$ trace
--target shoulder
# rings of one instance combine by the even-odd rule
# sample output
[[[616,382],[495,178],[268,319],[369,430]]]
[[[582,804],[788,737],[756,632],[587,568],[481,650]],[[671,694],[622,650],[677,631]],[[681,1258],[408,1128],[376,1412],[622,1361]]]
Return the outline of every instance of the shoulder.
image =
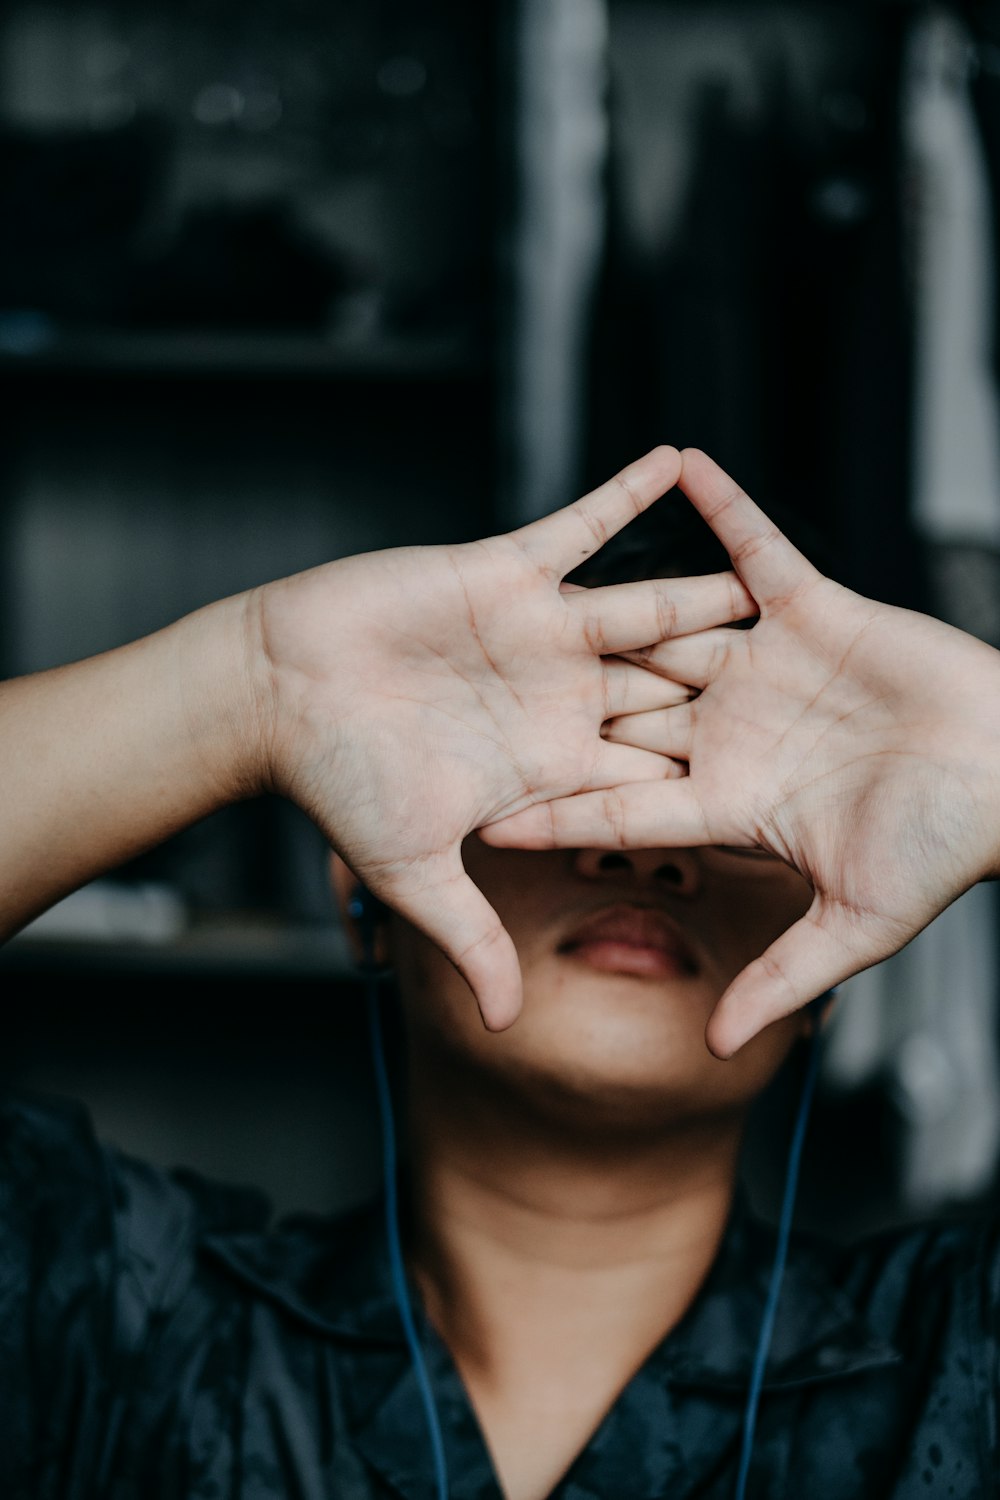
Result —
[[[265,1199],[255,1191],[212,1184],[190,1172],[162,1170],[98,1142],[88,1112],[74,1101],[24,1094],[6,1094],[0,1101],[0,1250],[5,1271],[2,1298],[12,1316],[0,1322],[9,1332],[19,1327],[21,1337],[44,1342],[75,1308],[78,1318],[89,1308],[91,1328],[108,1325],[99,1310],[127,1284],[133,1312],[160,1307],[177,1288],[203,1236],[232,1228],[259,1229],[271,1212]]]
[[[0,1192],[20,1220],[35,1214],[78,1216],[82,1208],[85,1218],[96,1218],[128,1236],[145,1232],[153,1218],[173,1230],[223,1231],[233,1228],[258,1228],[269,1219],[270,1209],[266,1199],[257,1190],[213,1183],[186,1169],[167,1171],[137,1160],[97,1140],[88,1111],[74,1100],[20,1092],[0,1095]]]
[[[897,1299],[921,1290],[943,1296],[959,1280],[974,1279],[987,1294],[1000,1271],[1000,1217],[931,1221],[872,1235],[847,1246],[826,1245],[822,1251],[832,1275],[856,1298],[892,1309]]]
[[[163,1171],[98,1142],[86,1110],[72,1101],[9,1093],[0,1099],[0,1489],[5,1494],[57,1494],[70,1441],[73,1463],[96,1473],[102,1433],[109,1432],[123,1372],[149,1343],[153,1332],[190,1298],[201,1242],[215,1230],[259,1228],[270,1217],[267,1202],[256,1192],[213,1185],[191,1173]]]
[[[850,1302],[877,1336],[890,1342],[911,1366],[925,1368],[959,1358],[991,1388],[1000,1372],[1000,1218],[925,1223],[872,1236],[847,1247],[811,1242],[807,1253],[823,1261],[823,1274]]]

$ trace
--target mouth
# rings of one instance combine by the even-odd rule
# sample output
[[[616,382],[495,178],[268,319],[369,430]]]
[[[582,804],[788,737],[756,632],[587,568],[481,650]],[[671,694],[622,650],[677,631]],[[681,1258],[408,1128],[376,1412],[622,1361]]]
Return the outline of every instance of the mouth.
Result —
[[[584,963],[597,971],[643,978],[689,977],[699,972],[695,956],[675,922],[663,912],[655,908],[623,903],[600,911],[585,919],[569,938],[559,945],[559,953]]]

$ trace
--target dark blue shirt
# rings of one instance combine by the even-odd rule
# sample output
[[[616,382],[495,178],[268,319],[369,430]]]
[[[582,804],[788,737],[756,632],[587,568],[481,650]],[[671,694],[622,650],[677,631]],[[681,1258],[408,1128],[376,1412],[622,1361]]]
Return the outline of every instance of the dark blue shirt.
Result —
[[[15,1098],[0,1113],[0,1497],[18,1500],[434,1500],[428,1441],[414,1377],[392,1300],[378,1208],[337,1219],[297,1218],[270,1227],[266,1202],[254,1193],[211,1185],[191,1173],[166,1174],[96,1144],[83,1110]],[[994,1226],[930,1228],[887,1236],[847,1252],[801,1238],[790,1254],[760,1414],[749,1493],[772,1500],[978,1500],[1000,1494],[998,1451],[1000,1236]],[[649,1356],[552,1494],[560,1500],[720,1500],[733,1494],[743,1406],[773,1250],[773,1234],[737,1207],[710,1277],[687,1315]],[[453,1500],[499,1500],[500,1491],[481,1432],[447,1348],[420,1322],[442,1420]]]

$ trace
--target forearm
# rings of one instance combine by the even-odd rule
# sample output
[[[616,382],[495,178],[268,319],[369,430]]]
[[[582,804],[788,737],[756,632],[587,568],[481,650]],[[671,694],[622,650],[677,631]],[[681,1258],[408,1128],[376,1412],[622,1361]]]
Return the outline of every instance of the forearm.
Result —
[[[256,647],[253,594],[215,603],[144,639],[90,660],[0,684],[0,934],[4,939],[67,892],[149,848],[220,807],[261,790],[266,702]]]

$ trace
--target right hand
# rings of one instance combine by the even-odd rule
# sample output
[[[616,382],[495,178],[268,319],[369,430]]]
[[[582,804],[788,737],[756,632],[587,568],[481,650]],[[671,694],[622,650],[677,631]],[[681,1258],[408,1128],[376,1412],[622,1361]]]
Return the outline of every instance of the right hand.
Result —
[[[460,844],[474,829],[549,799],[677,774],[676,763],[655,752],[602,739],[601,726],[610,718],[670,706],[690,694],[639,666],[606,657],[747,616],[756,608],[734,574],[572,591],[560,588],[563,577],[675,483],[681,468],[676,449],[658,448],[577,503],[507,535],[463,545],[394,549],[345,559],[262,588],[258,615],[272,716],[263,780],[304,808],[368,889],[438,944],[470,984],[488,1028],[501,1029],[517,1018],[522,998],[517,954],[498,917],[463,869]]]

